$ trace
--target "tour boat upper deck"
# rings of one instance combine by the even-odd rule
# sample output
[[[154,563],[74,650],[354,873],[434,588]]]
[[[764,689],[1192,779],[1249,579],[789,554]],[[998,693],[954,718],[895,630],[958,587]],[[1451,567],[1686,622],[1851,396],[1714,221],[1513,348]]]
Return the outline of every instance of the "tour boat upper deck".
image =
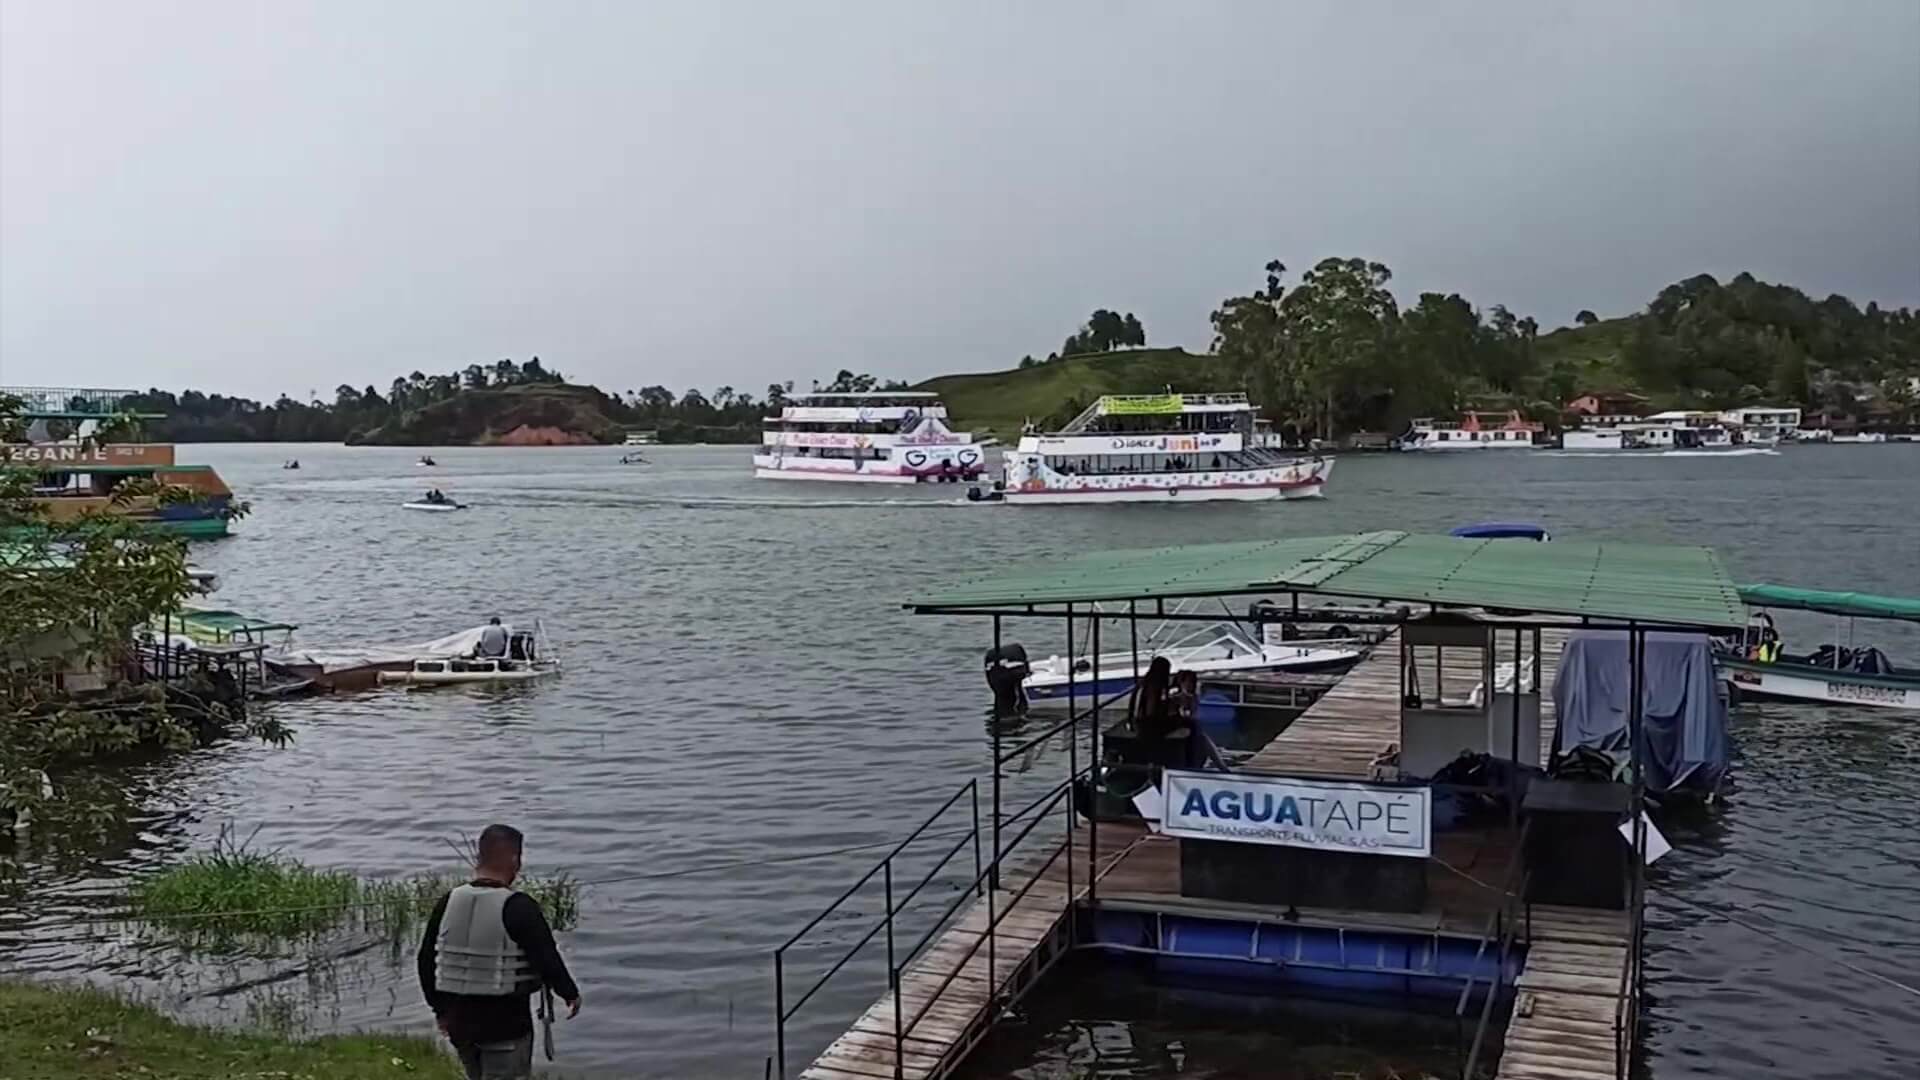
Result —
[[[976,479],[985,470],[985,445],[968,433],[951,428],[947,408],[933,392],[882,391],[862,393],[814,393],[790,399],[778,416],[766,418],[762,445],[753,460],[758,477],[899,483]]]
[[[1007,460],[1004,497],[1009,504],[1157,501],[1262,500],[1319,496],[1333,466],[1331,459],[1299,456],[1284,450],[1257,416],[1256,407],[1241,393],[1103,395],[1058,433],[1027,432]]]
[[[232,492],[211,466],[178,464],[172,443],[106,441],[100,438],[106,420],[126,417],[118,405],[134,391],[54,388],[0,388],[0,393],[23,403],[17,417],[25,423],[24,441],[0,445],[0,459],[36,470],[34,490],[53,520],[70,520],[94,510],[130,516],[180,535],[199,538],[222,536],[228,532]],[[149,480],[188,492],[191,497],[163,503],[150,496],[119,498],[121,486],[132,480]],[[162,419],[160,414],[137,414],[132,420]]]

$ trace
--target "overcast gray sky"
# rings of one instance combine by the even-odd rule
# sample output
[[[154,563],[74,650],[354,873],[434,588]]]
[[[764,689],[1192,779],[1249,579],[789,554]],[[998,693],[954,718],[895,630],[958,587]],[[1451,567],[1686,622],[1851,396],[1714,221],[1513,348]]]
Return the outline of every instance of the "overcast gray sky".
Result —
[[[1009,366],[1026,352],[1045,355],[1097,305],[1138,312],[1154,342],[1205,348],[1216,301],[1255,285],[1268,257],[1302,268],[1329,254],[1386,261],[1403,304],[1423,290],[1453,291],[1561,326],[1580,308],[1624,315],[1680,276],[1738,271],[1892,306],[1920,301],[1920,2],[1768,3],[1065,3],[869,3],[115,2],[0,0],[0,382],[189,387],[268,397],[528,355],[610,389],[805,382],[843,367],[908,378]]]

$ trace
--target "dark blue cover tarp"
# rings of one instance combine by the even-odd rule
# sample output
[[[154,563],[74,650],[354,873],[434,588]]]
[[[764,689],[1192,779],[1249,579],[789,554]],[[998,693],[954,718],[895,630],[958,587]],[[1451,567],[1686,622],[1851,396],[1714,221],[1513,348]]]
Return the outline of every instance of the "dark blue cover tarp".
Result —
[[[1712,791],[1725,773],[1729,756],[1727,711],[1709,640],[1705,635],[1667,632],[1646,632],[1642,692],[1645,776],[1650,790],[1663,792],[1678,787]],[[1625,754],[1628,746],[1627,716],[1632,684],[1626,631],[1579,631],[1569,636],[1555,679],[1553,693],[1558,720],[1554,750],[1559,755],[1581,746]]]

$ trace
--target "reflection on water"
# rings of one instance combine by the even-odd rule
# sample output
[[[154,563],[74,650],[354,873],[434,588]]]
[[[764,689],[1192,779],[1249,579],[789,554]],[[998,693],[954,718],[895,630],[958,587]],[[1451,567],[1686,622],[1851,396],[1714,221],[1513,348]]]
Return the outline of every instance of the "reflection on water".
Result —
[[[907,616],[899,602],[925,587],[986,574],[1004,565],[1091,550],[1390,528],[1442,530],[1469,520],[1538,519],[1557,535],[1716,544],[1738,578],[1920,595],[1911,516],[1895,510],[1920,504],[1920,446],[1795,449],[1772,458],[1613,460],[1528,455],[1352,457],[1319,503],[1013,508],[957,502],[950,489],[872,490],[752,479],[746,448],[650,448],[651,467],[618,466],[619,448],[433,450],[441,467],[416,469],[417,449],[216,446],[196,448],[256,510],[231,539],[196,547],[193,558],[221,575],[223,606],[299,623],[307,644],[420,640],[485,620],[543,617],[568,669],[560,678],[504,692],[397,689],[274,705],[298,741],[287,750],[233,744],[126,770],[137,807],[108,843],[69,865],[30,864],[27,903],[0,901],[0,969],[85,977],[136,988],[180,1010],[245,1023],[250,1015],[313,1029],[370,1026],[427,1031],[428,1017],[406,964],[372,951],[308,966],[304,954],[272,961],[188,961],[113,923],[74,922],[110,907],[118,881],[210,842],[224,824],[315,865],[376,877],[448,869],[447,842],[504,819],[528,833],[527,866],[591,882],[578,930],[562,936],[589,1005],[560,1029],[561,1062],[606,1077],[758,1076],[771,1047],[770,951],[879,858],[873,850],[804,861],[765,861],[899,838],[987,760],[984,621]],[[1655,882],[1855,964],[1909,981],[1920,968],[1920,753],[1911,721],[1779,707],[1745,711],[1735,725],[1737,796],[1719,814],[1677,834]],[[1655,893],[1650,933],[1650,1064],[1655,1076],[1913,1076],[1920,1034],[1911,998]],[[1128,1038],[1135,1054],[1209,1065],[1221,1077],[1258,1024],[1209,1026],[1175,1010]],[[855,965],[809,1002],[790,1033],[795,1056],[822,1046],[880,992],[873,964]],[[1005,795],[1008,807],[1025,806],[1059,777],[1064,741],[1050,740]],[[398,508],[427,480],[474,508],[458,515],[411,514]],[[1038,656],[1063,650],[1063,627],[1009,621],[1006,636]],[[1872,637],[1897,662],[1920,663],[1920,633],[1872,627]],[[1786,613],[1780,618],[1790,648],[1829,634],[1832,621]],[[856,911],[829,936],[844,947],[867,925]],[[1103,1053],[1118,1036],[1110,1023],[1083,1040]],[[362,943],[328,941],[320,960]]]
[[[1451,1014],[1441,1016],[1349,1001],[1235,995],[1156,983],[1141,962],[1079,954],[1051,972],[1012,1022],[1001,1024],[969,1059],[960,1080],[1156,1080],[1175,1077],[1199,1080],[1410,1080],[1432,1076],[1458,1077],[1463,1063]]]

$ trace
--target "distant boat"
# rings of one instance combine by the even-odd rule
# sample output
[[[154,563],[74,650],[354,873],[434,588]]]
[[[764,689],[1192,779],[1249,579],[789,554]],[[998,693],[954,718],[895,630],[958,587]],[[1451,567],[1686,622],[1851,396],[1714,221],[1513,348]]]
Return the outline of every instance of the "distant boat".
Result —
[[[420,467],[432,467],[437,466],[437,462],[431,456],[423,455],[415,464]]]
[[[301,467],[299,461],[296,459],[285,462],[282,467],[288,470],[297,470]]]
[[[629,453],[622,456],[619,460],[621,464],[626,465],[632,464],[649,465],[652,463],[640,453]]]
[[[436,490],[421,498],[403,503],[401,508],[429,512],[449,512],[464,509],[466,506]]]

